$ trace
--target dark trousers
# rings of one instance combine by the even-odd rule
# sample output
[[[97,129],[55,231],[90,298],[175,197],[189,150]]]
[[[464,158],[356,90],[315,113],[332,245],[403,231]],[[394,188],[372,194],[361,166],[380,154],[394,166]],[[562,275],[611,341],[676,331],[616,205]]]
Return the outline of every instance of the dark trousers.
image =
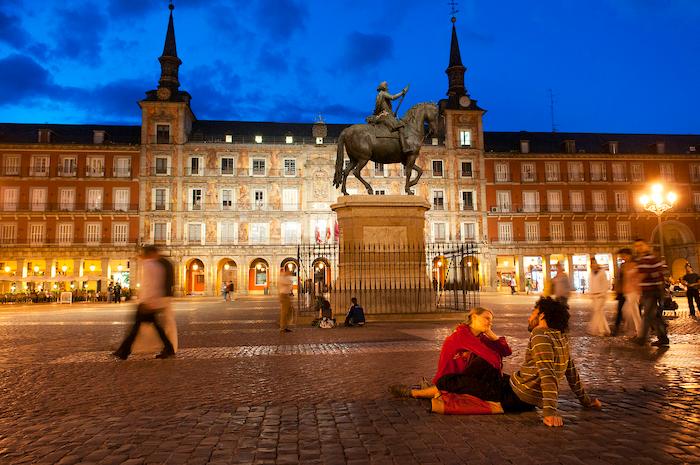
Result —
[[[613,335],[617,333],[621,324],[622,320],[622,309],[625,303],[625,299],[624,294],[616,294],[616,298],[618,302],[617,311],[614,326],[612,333]]]
[[[698,310],[700,310],[700,289],[688,287],[687,292],[687,297],[689,310],[689,314],[694,317],[695,313],[695,310],[693,302],[694,299],[696,305],[698,306]]]
[[[146,312],[141,303],[137,308],[133,325],[129,333],[120,346],[116,353],[121,356],[126,357],[130,355],[133,344],[142,323],[152,323],[155,327],[156,330],[164,345],[163,353],[174,354],[174,349],[172,344],[167,337],[164,330],[160,324],[157,317],[158,312],[147,311]]]
[[[662,316],[662,313],[658,306],[659,300],[661,297],[661,292],[657,290],[651,291],[643,291],[640,300],[640,305],[643,309],[643,326],[641,338],[643,340],[647,339],[650,327],[652,328],[657,336],[658,340],[662,342],[668,342],[667,328]]]

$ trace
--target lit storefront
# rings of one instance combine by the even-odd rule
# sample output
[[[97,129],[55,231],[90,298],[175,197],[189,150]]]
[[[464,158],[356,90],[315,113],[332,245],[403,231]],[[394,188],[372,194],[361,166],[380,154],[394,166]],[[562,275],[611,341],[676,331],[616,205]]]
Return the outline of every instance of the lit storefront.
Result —
[[[514,256],[497,256],[496,259],[497,288],[500,290],[506,290],[510,291],[510,285],[513,280],[516,279],[516,262]]]
[[[589,263],[589,254],[577,254],[572,256],[573,269],[572,276],[574,289],[583,293],[588,287]]]
[[[530,292],[541,292],[544,287],[543,260],[541,256],[523,256],[523,264],[525,272],[525,285],[530,285]]]

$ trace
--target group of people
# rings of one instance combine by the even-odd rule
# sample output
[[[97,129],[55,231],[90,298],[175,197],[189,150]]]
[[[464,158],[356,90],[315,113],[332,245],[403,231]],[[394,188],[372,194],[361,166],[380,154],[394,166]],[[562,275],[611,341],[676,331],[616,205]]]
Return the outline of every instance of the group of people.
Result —
[[[121,300],[122,288],[120,282],[110,282],[108,286],[108,302],[119,303]]]
[[[227,281],[229,282],[224,281],[222,284],[221,290],[224,301],[233,301],[234,299],[234,294],[235,290],[233,281]]]
[[[603,406],[600,401],[592,398],[586,393],[570,353],[568,334],[569,311],[568,306],[550,297],[541,297],[535,305],[528,319],[530,335],[524,362],[520,368],[510,375],[503,373],[503,359],[512,353],[505,337],[496,335],[492,329],[493,311],[482,307],[470,309],[465,323],[460,324],[443,343],[436,373],[431,382],[425,379],[421,385],[414,388],[403,385],[393,385],[388,388],[395,396],[431,399],[431,411],[444,414],[491,414],[530,411],[538,407],[543,410],[543,423],[548,426],[563,426],[563,420],[557,411],[559,383],[565,378],[581,404],[586,408],[599,409]]]

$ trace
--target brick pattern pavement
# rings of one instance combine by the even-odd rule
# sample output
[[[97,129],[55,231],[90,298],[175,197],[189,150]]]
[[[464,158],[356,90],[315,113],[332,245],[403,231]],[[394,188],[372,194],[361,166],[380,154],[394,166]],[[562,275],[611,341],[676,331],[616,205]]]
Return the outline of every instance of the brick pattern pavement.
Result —
[[[455,323],[380,322],[363,328],[320,329],[304,327],[284,336],[277,331],[274,300],[246,299],[232,305],[209,301],[177,303],[181,352],[175,360],[154,360],[150,354],[138,354],[125,363],[108,357],[127,329],[128,306],[77,307],[0,313],[0,463],[124,464],[346,464],[607,464],[700,463],[698,402],[700,390],[700,324],[684,316],[670,322],[672,347],[665,351],[634,346],[622,338],[585,337],[586,301],[578,298],[573,304],[572,348],[588,389],[606,404],[602,412],[582,410],[567,387],[562,390],[559,407],[566,423],[563,429],[547,430],[538,412],[492,416],[442,416],[426,413],[427,402],[391,398],[385,390],[388,383],[411,382],[433,374],[441,341]],[[506,370],[511,371],[522,361],[527,340],[525,321],[532,300],[524,297],[498,297],[495,331],[507,335],[515,354],[507,359]]]

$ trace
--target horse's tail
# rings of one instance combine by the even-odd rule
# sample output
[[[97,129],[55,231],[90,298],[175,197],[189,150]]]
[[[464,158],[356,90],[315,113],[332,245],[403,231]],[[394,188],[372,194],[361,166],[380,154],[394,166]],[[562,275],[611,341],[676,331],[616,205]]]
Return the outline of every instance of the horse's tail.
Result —
[[[343,180],[344,144],[344,134],[345,130],[343,130],[338,138],[337,145],[337,154],[335,166],[335,172],[333,181],[333,185],[337,188],[341,186]]]

